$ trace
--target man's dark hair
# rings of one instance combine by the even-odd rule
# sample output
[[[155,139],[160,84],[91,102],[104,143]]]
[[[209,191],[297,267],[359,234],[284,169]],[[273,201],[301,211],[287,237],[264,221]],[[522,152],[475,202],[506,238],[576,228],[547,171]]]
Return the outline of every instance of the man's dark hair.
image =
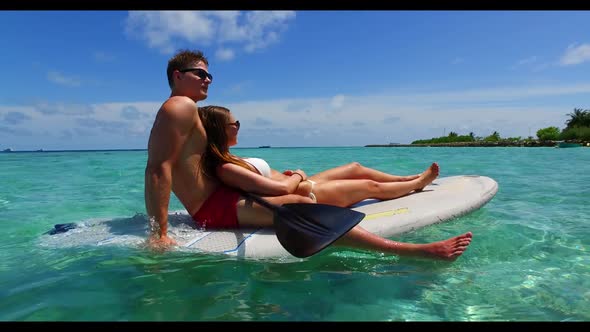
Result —
[[[174,86],[173,78],[173,74],[174,70],[181,70],[187,68],[187,67],[196,65],[199,62],[204,62],[208,67],[208,62],[205,56],[201,51],[184,50],[180,50],[168,61],[167,72],[167,76],[169,85],[172,90]]]

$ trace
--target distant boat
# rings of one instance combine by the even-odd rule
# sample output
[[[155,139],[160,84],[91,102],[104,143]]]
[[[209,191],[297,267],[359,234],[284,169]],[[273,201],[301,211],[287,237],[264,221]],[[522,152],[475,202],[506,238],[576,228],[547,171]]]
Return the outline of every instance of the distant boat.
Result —
[[[555,147],[560,148],[572,148],[581,147],[583,146],[579,143],[560,142],[559,142],[558,143]]]
[[[271,146],[269,145],[262,145],[264,146],[259,146],[259,148],[271,148]]]
[[[10,148],[7,148],[2,151],[4,152],[10,152],[14,151]]]

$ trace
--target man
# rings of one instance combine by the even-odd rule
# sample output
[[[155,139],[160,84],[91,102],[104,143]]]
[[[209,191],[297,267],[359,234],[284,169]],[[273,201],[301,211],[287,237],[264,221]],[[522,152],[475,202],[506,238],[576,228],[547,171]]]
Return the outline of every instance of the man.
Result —
[[[145,173],[145,203],[150,222],[156,222],[159,227],[159,239],[156,235],[152,240],[157,245],[167,246],[175,244],[174,240],[167,235],[168,221],[168,206],[172,190],[191,215],[195,213],[215,188],[214,180],[204,176],[199,167],[200,158],[206,148],[207,139],[199,117],[196,103],[207,98],[208,89],[213,77],[208,72],[208,62],[202,52],[182,50],[169,60],[167,70],[168,82],[171,89],[171,96],[163,103],[156,116],[148,143],[148,158]]]
[[[236,204],[238,198],[234,201],[226,200],[216,194],[221,192],[233,195],[232,189],[212,178],[205,176],[200,164],[201,159],[207,148],[207,135],[201,121],[196,103],[207,98],[208,89],[213,77],[208,73],[208,61],[200,51],[181,50],[168,61],[167,73],[171,96],[162,105],[157,114],[150,135],[148,146],[148,158],[145,173],[145,203],[150,223],[155,223],[159,230],[150,239],[152,245],[164,247],[176,244],[174,239],[168,237],[168,208],[171,190],[175,194],[191,216],[201,212],[201,207],[215,197],[215,202],[207,207],[206,215],[211,216],[217,212],[224,213],[228,210],[232,211],[235,225],[238,226],[238,218],[241,222],[266,220],[265,224],[272,225],[272,212],[260,207],[254,208],[245,207],[243,202]],[[397,242],[382,238],[357,226],[335,243],[337,245],[391,254],[453,260],[460,256],[471,242],[472,233],[467,233],[442,241],[425,244],[412,244]],[[283,195],[270,198],[274,204],[278,205],[289,202],[311,202],[311,198],[298,195]],[[302,172],[293,178],[298,182],[306,180],[306,175]]]

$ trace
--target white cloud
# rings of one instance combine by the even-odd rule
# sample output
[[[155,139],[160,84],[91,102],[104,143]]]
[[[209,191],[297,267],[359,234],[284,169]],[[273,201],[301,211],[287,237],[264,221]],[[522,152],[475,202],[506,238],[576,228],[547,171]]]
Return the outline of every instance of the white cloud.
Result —
[[[150,48],[156,48],[165,53],[172,53],[178,46],[189,42],[199,47],[214,44],[234,44],[242,47],[245,51],[250,52],[264,48],[278,41],[282,32],[286,29],[289,20],[295,18],[295,12],[289,11],[256,11],[243,13],[236,11],[131,11],[128,16],[126,22],[126,31],[129,36],[145,40]],[[221,50],[218,56],[228,56],[227,51]]]
[[[332,98],[330,106],[332,107],[330,108],[337,109],[335,110],[342,108],[344,104],[345,98],[345,96],[343,95],[337,95]]]
[[[11,125],[19,124],[31,119],[30,116],[27,115],[20,112],[9,112],[4,115],[4,122]]]
[[[121,109],[121,117],[128,120],[139,120],[144,114],[142,113],[136,108],[132,106],[126,106]]]
[[[388,116],[383,119],[384,124],[385,123],[395,123],[399,121],[400,119],[400,117],[398,116]]]
[[[577,46],[573,44],[567,47],[565,54],[560,58],[560,65],[564,66],[571,65],[576,65],[590,60],[590,44],[584,44]]]
[[[45,115],[56,115],[54,114],[63,115],[73,116],[80,115],[91,115],[94,111],[90,105],[78,104],[54,103],[38,102],[31,105],[34,111],[41,113]]]
[[[68,86],[77,87],[81,85],[81,81],[77,78],[71,77],[66,76],[56,71],[49,71],[47,74],[47,79],[52,82],[55,83],[62,85]]]
[[[432,93],[426,93],[414,94],[408,93],[401,95],[397,95],[394,93],[372,97],[381,100],[386,100],[400,104],[408,104],[417,103],[434,105],[438,103],[454,103],[495,102],[503,102],[527,99],[528,98],[557,96],[562,95],[585,93],[590,93],[590,83],[581,83],[581,84],[547,86],[533,86],[513,87],[499,88],[477,89],[458,91],[452,91]]]
[[[233,50],[231,49],[221,48],[216,51],[216,55],[217,59],[224,61],[230,60],[234,58],[235,54]]]
[[[17,128],[5,126],[0,125],[0,136],[4,135],[8,135],[16,141],[17,141],[16,137],[14,136],[30,136],[32,135],[32,131],[26,128]],[[6,148],[3,145],[2,149]]]
[[[312,130],[307,130],[303,132],[303,138],[307,140],[312,140],[315,138],[320,136],[321,134],[321,130],[319,129],[314,129]]]
[[[0,131],[0,143],[19,149],[35,149],[40,148],[49,149],[136,148],[145,148],[150,129],[161,102],[136,102],[134,103],[114,103],[85,105],[60,103],[42,103],[26,106],[6,106],[0,105],[0,113],[13,114],[18,113],[25,121],[0,122],[3,127]],[[133,117],[129,117],[129,109],[133,109]],[[27,135],[27,139],[18,136]]]
[[[130,11],[126,23],[126,31],[129,35],[138,37],[147,41],[149,47],[159,49],[165,53],[171,53],[174,49],[173,38],[177,38],[194,43],[198,42],[207,45],[214,36],[214,31],[213,22],[205,12],[193,11]]]
[[[586,93],[590,93],[590,84],[487,89],[428,93],[346,96],[346,103],[342,103],[337,118],[333,114],[334,97],[306,99],[293,99],[245,102],[227,105],[243,124],[240,142],[241,146],[256,146],[271,140],[276,146],[337,145],[359,145],[392,142],[408,143],[417,139],[437,137],[452,131],[466,134],[473,132],[479,136],[486,136],[497,130],[504,137],[535,135],[536,130],[550,126],[562,127],[570,110],[570,104],[549,106],[546,102],[547,98]],[[273,124],[267,128],[252,129],[261,113],[267,118]],[[299,105],[298,112],[293,112],[293,105]],[[543,103],[537,102],[534,98],[543,98]]]
[[[464,59],[460,57],[455,57],[457,58],[453,59],[451,63],[454,65],[459,64],[464,62]]]
[[[257,117],[254,122],[255,125],[260,126],[268,126],[272,125],[272,122],[264,118],[258,117]]]
[[[255,11],[246,13],[246,23],[244,24],[247,43],[244,48],[248,51],[252,51],[263,48],[279,40],[279,34],[286,28],[287,24],[286,22],[295,17],[295,13],[290,11]]]
[[[346,146],[393,142],[408,143],[417,139],[436,137],[454,131],[464,135],[473,132],[478,136],[486,136],[497,130],[502,137],[535,135],[538,129],[552,126],[563,127],[572,106],[560,97],[590,93],[590,83],[584,84],[453,91],[434,93],[390,93],[381,95],[347,96],[338,95],[321,98],[308,98],[269,100],[253,100],[236,103],[227,103],[222,100],[209,100],[199,103],[225,106],[232,110],[243,125],[240,132],[240,146],[256,146],[270,144],[274,146]],[[18,149],[127,148],[145,148],[152,124],[161,102],[148,102],[109,103],[85,105],[57,103],[43,103],[27,106],[0,106],[0,115],[12,114],[7,121],[0,122],[0,143]],[[334,116],[333,105],[338,106],[338,115]]]

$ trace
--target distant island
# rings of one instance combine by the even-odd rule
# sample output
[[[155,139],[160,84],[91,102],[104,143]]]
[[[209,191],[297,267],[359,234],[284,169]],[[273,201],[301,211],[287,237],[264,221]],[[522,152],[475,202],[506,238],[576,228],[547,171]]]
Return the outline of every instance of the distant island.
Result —
[[[363,146],[365,147],[553,147],[557,145],[563,141],[540,141],[532,140],[534,141],[513,142],[509,141],[487,142],[483,141],[479,142],[463,142],[441,143],[400,144],[371,144]],[[582,142],[578,145],[582,146]]]
[[[566,121],[566,126],[562,131],[557,127],[549,127],[540,129],[536,132],[537,140],[531,136],[526,138],[518,137],[512,137],[502,138],[497,131],[486,137],[475,136],[472,131],[467,135],[460,135],[452,130],[448,135],[435,138],[418,140],[414,141],[410,144],[399,144],[397,143],[365,145],[365,147],[551,147],[555,146],[560,147],[572,147],[583,146],[590,147],[590,109],[583,110],[575,107],[574,112],[566,114],[571,118]]]

